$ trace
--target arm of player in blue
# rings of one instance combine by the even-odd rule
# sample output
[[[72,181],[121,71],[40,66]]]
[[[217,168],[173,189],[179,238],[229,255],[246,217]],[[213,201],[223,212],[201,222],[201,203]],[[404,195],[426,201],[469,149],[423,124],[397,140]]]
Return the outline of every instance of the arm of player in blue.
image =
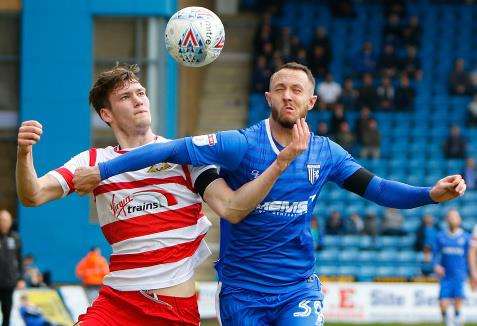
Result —
[[[433,266],[441,265],[442,255],[441,248],[441,244],[438,237],[435,240],[435,241],[432,246],[432,250],[433,254],[432,256]]]
[[[335,143],[330,141],[330,149],[334,167],[333,171],[330,176],[331,180],[344,188],[357,194],[382,206],[403,209],[409,209],[435,203],[430,196],[430,187],[416,187],[403,183],[384,179],[374,175],[365,169],[353,159],[351,155],[341,147]]]
[[[416,187],[400,182],[383,179],[374,175],[367,187],[363,197],[376,203],[383,206],[401,209],[408,209],[436,203],[430,198],[430,187]]]
[[[179,164],[191,164],[195,166],[214,164],[230,170],[237,168],[244,156],[247,149],[247,141],[244,135],[237,131],[225,131],[214,134],[192,137],[188,137],[167,142],[150,144],[131,151],[112,160],[98,164],[102,181],[112,176],[126,172],[139,170],[161,162],[165,162]]]

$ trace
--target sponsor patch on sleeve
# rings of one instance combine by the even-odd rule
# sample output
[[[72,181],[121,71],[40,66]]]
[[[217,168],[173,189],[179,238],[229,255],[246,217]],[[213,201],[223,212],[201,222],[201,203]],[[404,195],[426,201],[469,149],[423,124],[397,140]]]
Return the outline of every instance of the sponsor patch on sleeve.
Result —
[[[196,136],[192,137],[192,142],[197,146],[212,146],[216,144],[217,142],[217,138],[216,134],[207,134],[209,135],[204,135]]]

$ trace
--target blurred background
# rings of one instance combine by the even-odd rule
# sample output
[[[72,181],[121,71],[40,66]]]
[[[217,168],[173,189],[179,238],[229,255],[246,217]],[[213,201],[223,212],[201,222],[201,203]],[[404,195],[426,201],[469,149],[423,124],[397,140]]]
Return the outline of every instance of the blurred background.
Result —
[[[99,147],[116,144],[111,131],[88,106],[88,92],[96,73],[121,61],[140,65],[142,83],[149,91],[155,132],[170,138],[245,127],[266,118],[269,112],[263,95],[272,72],[285,62],[295,61],[308,65],[317,80],[316,92],[321,100],[306,118],[313,132],[330,137],[352,153],[361,164],[379,176],[419,185],[431,185],[447,174],[463,174],[467,183],[467,195],[448,204],[403,211],[382,208],[330,184],[323,189],[314,212],[312,227],[316,243],[317,270],[327,288],[326,319],[337,322],[410,322],[426,324],[439,321],[436,280],[432,271],[430,245],[437,230],[444,227],[444,216],[451,207],[458,210],[468,231],[477,223],[477,172],[474,161],[477,156],[477,5],[473,1],[403,0],[372,1],[330,0],[211,0],[207,1],[143,0],[0,0],[0,208],[10,212],[21,238],[24,268],[40,279],[28,285],[34,289],[16,293],[17,307],[23,293],[59,323],[70,324],[94,296],[81,283],[75,272],[77,264],[95,245],[106,260],[111,252],[100,232],[92,202],[76,195],[38,208],[19,206],[15,189],[16,133],[20,121],[34,119],[43,123],[44,133],[34,152],[38,175],[57,167],[77,153],[92,146]],[[206,7],[216,12],[224,23],[226,34],[225,49],[215,62],[203,68],[185,68],[177,65],[164,48],[163,35],[167,20],[177,10],[190,5]],[[213,224],[207,240],[215,256],[201,266],[198,275],[201,312],[204,318],[214,318],[215,275],[212,264],[219,251],[218,217],[206,208]],[[467,319],[477,323],[477,295],[469,292],[464,311]],[[22,323],[17,311],[13,325]]]

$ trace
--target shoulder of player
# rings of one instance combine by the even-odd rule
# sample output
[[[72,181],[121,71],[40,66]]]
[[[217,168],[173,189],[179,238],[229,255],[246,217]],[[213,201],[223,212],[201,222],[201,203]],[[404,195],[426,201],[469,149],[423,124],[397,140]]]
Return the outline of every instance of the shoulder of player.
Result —
[[[330,139],[329,137],[317,135],[312,132],[310,132],[310,137],[313,142],[322,143],[326,143],[330,141]]]

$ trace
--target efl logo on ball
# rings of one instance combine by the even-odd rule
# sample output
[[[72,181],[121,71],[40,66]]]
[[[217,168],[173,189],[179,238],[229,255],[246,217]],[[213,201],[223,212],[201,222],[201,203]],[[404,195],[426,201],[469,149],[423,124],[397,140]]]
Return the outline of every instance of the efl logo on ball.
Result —
[[[201,7],[187,7],[175,13],[170,19],[165,30],[165,44],[168,51],[177,62],[186,66],[193,67],[198,67],[206,65],[215,60],[220,54],[225,42],[225,34],[223,25],[218,16],[208,9]]]

